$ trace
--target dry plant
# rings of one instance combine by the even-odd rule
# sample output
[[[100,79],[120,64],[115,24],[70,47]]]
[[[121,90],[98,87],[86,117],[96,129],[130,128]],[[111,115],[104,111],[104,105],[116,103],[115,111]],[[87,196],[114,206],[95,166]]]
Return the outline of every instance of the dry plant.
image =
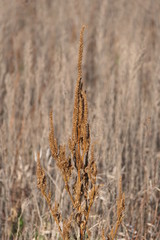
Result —
[[[45,200],[37,190],[34,156],[34,152],[43,150],[43,162],[41,162],[47,178],[47,185],[51,184],[52,199],[57,201],[64,218],[71,212],[72,204],[69,204],[70,198],[64,187],[64,181],[51,156],[45,154],[48,150],[48,116],[52,106],[54,106],[54,130],[58,143],[65,143],[67,147],[72,128],[72,122],[73,86],[77,79],[77,52],[80,25],[83,20],[89,27],[84,40],[84,55],[85,59],[82,79],[87,92],[87,98],[89,107],[89,123],[91,131],[91,142],[97,142],[94,152],[98,171],[96,179],[98,183],[104,184],[92,206],[87,226],[92,233],[91,239],[100,240],[103,225],[105,238],[115,224],[116,212],[115,208],[117,187],[116,183],[121,175],[126,200],[125,205],[125,216],[126,220],[118,230],[117,239],[147,239],[160,240],[159,222],[160,218],[160,79],[160,60],[159,56],[160,48],[160,23],[159,19],[160,5],[160,0],[146,0],[144,5],[141,0],[130,1],[126,0],[104,1],[93,0],[91,5],[89,0],[77,1],[61,1],[57,0],[21,1],[13,0],[11,1],[0,1],[0,86],[0,239],[15,239],[18,232],[19,239],[58,239],[56,223],[51,215]],[[22,216],[23,227],[19,231],[18,227],[23,203],[27,198],[29,203]],[[73,175],[75,169],[72,169],[71,180]],[[70,151],[66,149],[66,156]],[[67,137],[67,141],[63,140]]]
[[[119,182],[119,195],[117,201],[117,220],[114,228],[113,226],[109,235],[109,239],[112,240],[114,240],[117,234],[118,228],[122,222],[124,209],[125,209],[125,196],[123,192],[122,194],[122,177]]]
[[[81,240],[86,239],[86,232],[88,237],[90,234],[87,225],[91,208],[98,193],[99,186],[96,182],[97,168],[94,156],[94,144],[91,144],[90,129],[88,121],[88,107],[86,95],[86,91],[83,90],[82,73],[83,38],[85,26],[83,26],[80,35],[80,42],[78,60],[78,77],[75,91],[75,95],[73,117],[72,137],[69,139],[68,143],[69,155],[66,154],[66,145],[58,145],[54,132],[52,112],[50,114],[50,126],[49,141],[51,153],[53,158],[56,162],[57,167],[59,168],[65,184],[65,188],[69,195],[72,205],[72,210],[69,217],[66,219],[62,219],[62,215],[59,209],[58,203],[56,201],[54,207],[52,207],[51,196],[51,192],[47,190],[47,184],[45,172],[40,163],[40,158],[39,153],[37,159],[37,185],[46,200],[52,215],[54,218],[59,230],[62,239],[66,240],[70,239],[71,225],[76,223],[78,227],[78,235]],[[115,227],[111,231],[108,238],[111,239],[115,239],[118,228],[122,221],[122,215],[124,208],[124,195],[121,188],[121,182],[120,180],[119,196],[117,203],[117,221]],[[76,176],[72,182],[71,179],[76,171]],[[102,233],[102,237],[104,240],[104,230]]]

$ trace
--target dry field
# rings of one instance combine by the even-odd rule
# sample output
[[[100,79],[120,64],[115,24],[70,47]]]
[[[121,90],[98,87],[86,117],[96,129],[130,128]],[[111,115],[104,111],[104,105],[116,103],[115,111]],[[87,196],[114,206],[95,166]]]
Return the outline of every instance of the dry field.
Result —
[[[40,160],[45,172],[51,192],[52,201],[56,200],[59,204],[62,216],[66,218],[71,209],[68,193],[65,189],[63,180],[49,149],[49,142],[48,138],[50,125],[49,118],[50,111],[53,111],[54,125],[55,134],[59,144],[67,143],[69,138],[72,134],[72,121],[74,102],[74,94],[77,78],[77,67],[79,40],[80,31],[83,24],[87,25],[84,35],[84,54],[82,67],[83,71],[82,77],[87,96],[90,128],[92,141],[95,145],[95,159],[97,166],[97,182],[101,186],[92,206],[88,223],[88,229],[91,234],[90,239],[97,240],[101,239],[103,228],[106,238],[116,220],[116,200],[118,196],[119,179],[122,175],[122,189],[125,194],[125,211],[123,221],[119,228],[117,236],[117,240],[160,240],[160,234],[160,0],[101,0],[84,0],[80,1],[70,0],[27,0],[0,0],[0,239],[4,240],[21,239],[41,240],[50,239],[61,240],[56,223],[51,215],[47,204],[37,187],[36,168],[37,153],[40,152]],[[71,239],[75,239],[73,235]]]

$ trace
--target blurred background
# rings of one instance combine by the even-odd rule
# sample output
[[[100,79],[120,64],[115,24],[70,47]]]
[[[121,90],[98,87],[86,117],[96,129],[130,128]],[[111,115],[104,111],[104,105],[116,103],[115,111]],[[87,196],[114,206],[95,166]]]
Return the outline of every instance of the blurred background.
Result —
[[[87,25],[84,36],[83,81],[87,94],[92,142],[96,143],[95,157],[98,168],[97,182],[104,185],[101,189],[92,209],[88,227],[92,235],[92,239],[100,239],[102,228],[104,228],[106,237],[116,219],[116,200],[118,192],[118,183],[121,175],[126,199],[126,204],[124,220],[119,232],[117,239],[160,239],[160,0],[136,0],[132,1],[124,0],[81,1],[43,0],[28,1],[18,0],[7,1],[0,0],[0,227],[0,239],[60,239],[56,225],[50,214],[45,202],[37,188],[36,173],[36,154],[39,150],[41,154],[41,162],[45,169],[48,177],[48,181],[52,189],[52,200],[56,199],[60,204],[63,216],[67,217],[70,206],[61,176],[55,165],[54,160],[50,157],[48,137],[49,131],[49,111],[53,110],[55,132],[59,143],[67,143],[72,131],[72,118],[74,98],[74,91],[77,78],[77,67],[79,40],[80,31],[83,24]]]

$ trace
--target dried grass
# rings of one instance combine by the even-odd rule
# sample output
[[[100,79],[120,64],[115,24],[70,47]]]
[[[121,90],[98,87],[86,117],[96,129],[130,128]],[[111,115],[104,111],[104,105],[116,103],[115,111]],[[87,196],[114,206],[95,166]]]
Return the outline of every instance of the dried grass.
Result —
[[[160,154],[160,111],[159,104],[160,84],[159,80],[160,70],[159,58],[160,46],[159,36],[160,30],[159,14],[160,10],[159,0],[146,0],[144,5],[141,0],[130,1],[126,0],[102,1],[93,0],[91,5],[89,0],[78,2],[73,0],[61,2],[57,0],[21,1],[15,0],[11,1],[0,1],[0,140],[0,217],[0,239],[13,239],[17,236],[21,239],[59,239],[56,222],[51,217],[45,200],[37,189],[36,180],[36,172],[35,153],[40,151],[40,159],[51,191],[52,199],[59,203],[59,209],[63,209],[62,215],[64,219],[71,210],[70,198],[65,188],[64,183],[48,148],[49,114],[53,106],[54,132],[58,143],[67,143],[70,135],[72,139],[72,118],[73,114],[71,105],[73,101],[77,75],[77,59],[79,32],[82,23],[86,23],[88,27],[84,37],[83,80],[87,95],[89,113],[88,118],[94,144],[94,155],[98,170],[96,180],[102,186],[99,190],[99,194],[90,211],[88,226],[92,239],[98,239],[104,229],[105,237],[115,225],[117,217],[116,204],[119,180],[122,175],[122,187],[125,194],[125,217],[118,232],[117,239],[150,239],[159,240],[160,236],[159,225],[160,207],[160,170],[159,166]],[[23,212],[20,225],[18,220],[22,213],[23,205],[27,200],[28,204]],[[70,153],[66,150],[66,156]]]

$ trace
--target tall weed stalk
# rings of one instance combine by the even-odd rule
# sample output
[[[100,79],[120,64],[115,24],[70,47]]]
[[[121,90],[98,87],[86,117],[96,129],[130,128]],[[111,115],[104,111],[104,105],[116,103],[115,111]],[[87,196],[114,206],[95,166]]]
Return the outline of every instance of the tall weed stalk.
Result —
[[[68,146],[64,145],[58,145],[54,130],[53,119],[53,115],[50,111],[50,124],[49,143],[52,156],[55,161],[57,166],[59,169],[65,184],[65,188],[69,195],[72,206],[72,211],[66,219],[63,219],[57,201],[52,207],[51,192],[48,190],[45,172],[40,163],[40,158],[39,153],[37,159],[37,185],[46,201],[53,217],[58,227],[59,232],[63,240],[68,240],[70,238],[73,226],[77,226],[78,232],[78,236],[74,236],[75,239],[85,240],[86,236],[90,237],[90,232],[87,225],[92,206],[98,193],[99,186],[96,182],[97,172],[97,168],[94,153],[94,144],[91,143],[90,127],[88,121],[88,107],[86,93],[83,88],[82,73],[83,40],[83,37],[85,26],[83,26],[80,35],[80,41],[78,59],[78,75],[75,93],[73,115],[72,137],[68,141]],[[124,195],[121,188],[121,182],[120,180],[119,197],[117,201],[117,221],[115,225],[108,236],[109,239],[115,239],[119,226],[122,222],[124,206]],[[101,238],[105,240],[104,232],[103,230]],[[69,154],[66,154],[66,150],[69,150]],[[76,172],[76,176],[74,176]]]

